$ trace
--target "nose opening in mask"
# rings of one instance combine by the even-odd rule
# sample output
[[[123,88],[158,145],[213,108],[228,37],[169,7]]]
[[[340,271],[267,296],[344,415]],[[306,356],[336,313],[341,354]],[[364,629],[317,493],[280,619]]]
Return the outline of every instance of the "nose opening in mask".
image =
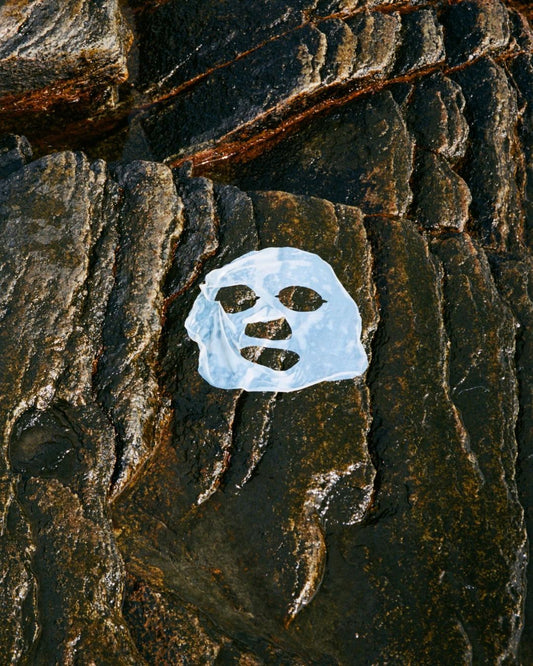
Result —
[[[246,337],[261,338],[273,340],[282,340],[289,339],[292,335],[292,331],[290,325],[284,317],[267,321],[261,321],[251,322],[246,325],[245,332]]]

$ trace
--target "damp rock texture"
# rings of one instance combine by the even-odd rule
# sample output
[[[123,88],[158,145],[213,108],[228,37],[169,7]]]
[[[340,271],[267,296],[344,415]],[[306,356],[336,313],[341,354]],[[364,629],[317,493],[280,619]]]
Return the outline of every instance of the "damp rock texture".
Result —
[[[143,663],[120,611],[125,580],[123,563],[113,535],[107,499],[111,489],[125,480],[121,460],[128,460],[128,471],[133,473],[144,447],[156,444],[150,434],[164,411],[152,369],[162,325],[158,305],[173,240],[182,229],[181,209],[170,171],[163,165],[132,163],[113,176],[102,161],[90,162],[80,153],[55,153],[20,168],[1,181],[2,253],[1,401],[2,425],[2,537],[1,542],[2,608],[1,653],[15,663],[108,663],[110,653],[117,664]],[[139,247],[127,260],[121,260],[121,248],[127,248],[135,232],[123,229],[133,207],[143,192],[153,215],[144,214],[138,229]],[[120,379],[109,379],[109,358]],[[137,445],[135,459],[130,455],[129,440]],[[148,434],[139,445],[137,430]]]
[[[56,124],[54,116],[83,117],[102,106],[113,107],[117,101],[117,89],[128,77],[127,55],[132,41],[131,33],[125,21],[117,0],[92,2],[85,0],[6,0],[0,7],[0,124],[12,128],[22,124],[36,126],[39,122],[53,128]]]
[[[0,72],[4,72],[0,148],[0,653],[6,665],[103,664],[403,665],[500,664],[523,666],[533,663],[533,573],[529,554],[533,525],[533,37],[531,7],[520,1],[271,0],[263,2],[154,0],[113,3],[54,2],[5,2],[0,9]],[[198,374],[198,348],[183,326],[207,274],[251,251],[286,246],[318,254],[332,269],[360,310],[368,370],[353,379],[320,383],[294,392],[226,390],[213,387]],[[275,320],[257,329],[277,340],[288,332]],[[94,91],[114,88],[112,99]]]

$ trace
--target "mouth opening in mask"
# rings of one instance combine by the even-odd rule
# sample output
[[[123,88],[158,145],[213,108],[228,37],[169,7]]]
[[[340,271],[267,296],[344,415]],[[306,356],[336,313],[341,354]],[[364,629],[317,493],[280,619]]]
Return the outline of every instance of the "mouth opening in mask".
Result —
[[[240,350],[241,356],[250,362],[262,365],[276,371],[286,371],[293,367],[300,359],[299,355],[293,351],[268,347],[248,346]]]

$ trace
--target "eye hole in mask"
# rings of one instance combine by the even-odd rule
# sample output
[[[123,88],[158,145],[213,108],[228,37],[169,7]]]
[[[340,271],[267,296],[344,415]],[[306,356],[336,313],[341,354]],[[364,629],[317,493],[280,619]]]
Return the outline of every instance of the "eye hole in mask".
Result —
[[[289,286],[280,291],[277,297],[284,306],[294,311],[301,312],[309,312],[317,310],[326,302],[317,292],[310,288],[299,286]]]
[[[240,284],[238,285],[233,285],[220,288],[216,296],[215,300],[219,302],[226,313],[232,314],[244,311],[253,307],[258,299],[256,293],[250,287]]]

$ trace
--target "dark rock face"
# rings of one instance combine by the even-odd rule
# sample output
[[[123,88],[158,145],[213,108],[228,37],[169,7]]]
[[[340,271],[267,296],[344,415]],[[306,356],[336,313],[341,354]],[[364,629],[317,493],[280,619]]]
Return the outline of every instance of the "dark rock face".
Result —
[[[17,170],[1,182],[3,252],[1,273],[2,291],[2,419],[8,449],[4,450],[2,492],[3,500],[2,577],[9,582],[3,589],[1,651],[15,662],[23,658],[32,663],[69,663],[76,649],[98,658],[110,651],[117,654],[118,663],[136,663],[135,650],[120,614],[120,596],[123,584],[123,569],[107,515],[106,494],[114,463],[112,430],[92,396],[92,364],[101,343],[102,314],[101,300],[106,298],[111,282],[107,275],[112,261],[110,244],[105,241],[104,211],[108,205],[105,165],[100,161],[91,165],[82,155],[67,153],[54,155]]]
[[[0,148],[0,176],[4,178],[20,168],[32,159],[32,152],[30,144],[24,136],[7,135],[1,139]]]
[[[25,125],[30,128],[43,123],[53,128],[56,124],[53,114],[84,117],[102,107],[112,108],[116,104],[117,86],[128,78],[127,55],[132,38],[116,0],[101,2],[87,2],[83,0],[40,0],[28,2],[17,0],[6,0],[0,8],[0,124],[12,130]]]
[[[3,439],[0,460],[0,653],[9,664],[527,664],[533,661],[533,609],[529,547],[532,523],[533,330],[531,228],[533,86],[531,10],[520,2],[384,3],[338,0],[250,3],[160,0],[132,2],[123,7],[134,30],[128,95],[107,106],[102,91],[124,79],[129,38],[116,2],[66,3],[58,14],[50,2],[4,4],[0,10],[0,70],[6,72],[2,125],[17,132],[0,140],[0,412]],[[328,262],[359,310],[369,369],[356,379],[322,382],[292,393],[215,389],[198,374],[198,348],[183,326],[207,274],[252,250],[286,246],[312,252]],[[60,144],[86,148],[33,157],[18,114],[34,117],[30,132],[41,155],[64,123]],[[281,319],[246,329],[281,340],[289,334]],[[81,90],[74,116],[62,116],[66,80]],[[35,90],[49,91],[51,107],[32,108]],[[49,44],[58,47],[47,62],[38,54]],[[55,128],[39,122],[53,107]],[[70,55],[53,59],[69,43]]]
[[[339,530],[344,525],[359,525],[370,503],[375,473],[365,441],[369,426],[368,391],[360,380],[318,385],[294,394],[265,394],[213,389],[196,375],[197,352],[184,333],[183,320],[196,294],[192,290],[168,306],[163,363],[174,414],[172,430],[152,468],[151,482],[139,484],[117,512],[123,526],[124,548],[136,576],[148,565],[161,573],[169,589],[194,602],[229,631],[255,633],[266,640],[275,636],[290,649],[320,654],[293,621],[317,592],[325,574],[326,552],[325,529]],[[345,285],[359,302],[371,305],[372,286],[367,242],[361,215],[354,209],[335,207],[327,202],[278,193],[254,195],[251,199],[228,187],[216,192],[219,233],[219,251],[206,262],[203,271],[247,250],[287,244],[293,236],[293,224],[298,225],[302,250],[318,251],[337,268],[347,265],[341,257],[357,256],[361,269],[345,277]],[[365,337],[368,341],[377,322],[374,308],[365,311]],[[193,564],[200,559],[204,564],[197,571]],[[332,629],[323,625],[324,640]],[[235,203],[240,214],[234,218]],[[335,245],[338,235],[344,242]]]

